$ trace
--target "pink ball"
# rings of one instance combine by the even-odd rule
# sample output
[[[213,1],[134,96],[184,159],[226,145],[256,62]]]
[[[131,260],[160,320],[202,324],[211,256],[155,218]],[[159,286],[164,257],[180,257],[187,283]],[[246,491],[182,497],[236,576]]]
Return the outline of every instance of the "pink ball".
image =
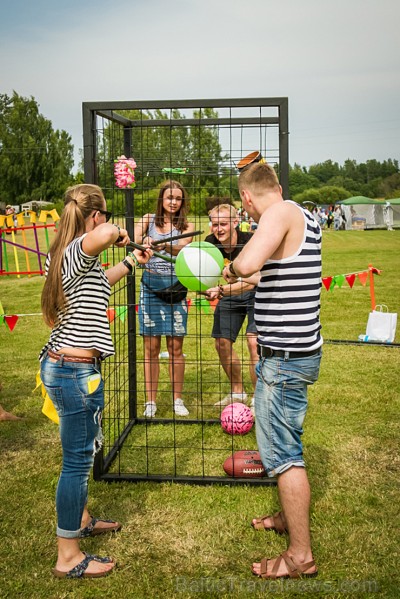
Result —
[[[254,421],[253,416],[249,407],[242,403],[236,402],[225,407],[221,414],[221,426],[225,433],[232,434],[240,434],[242,435],[248,433],[252,428]]]

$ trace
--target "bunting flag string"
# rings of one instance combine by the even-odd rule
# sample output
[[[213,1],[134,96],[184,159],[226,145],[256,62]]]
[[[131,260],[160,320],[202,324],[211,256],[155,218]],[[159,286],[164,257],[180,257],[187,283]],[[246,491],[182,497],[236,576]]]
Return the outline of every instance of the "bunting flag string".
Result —
[[[322,282],[326,290],[329,291],[334,289],[334,287],[342,288],[345,280],[352,289],[357,278],[365,288],[370,273],[380,275],[382,271],[370,265],[366,270],[351,273],[334,275],[332,276],[322,277]]]
[[[357,278],[365,288],[368,278],[370,279],[370,288],[372,310],[375,306],[375,301],[373,285],[373,274],[381,275],[381,271],[370,264],[366,270],[351,273],[322,277],[322,283],[327,291],[333,290],[337,286],[340,290],[346,281],[351,289],[354,285]],[[20,317],[37,316],[42,316],[42,313],[12,314],[6,314],[0,300],[0,325],[3,324],[7,325],[10,331],[13,331]],[[188,310],[192,305],[197,309],[208,315],[212,313],[210,309],[215,310],[218,300],[209,301],[203,297],[197,297],[193,299],[188,298]],[[108,308],[106,312],[109,323],[113,323],[117,317],[120,322],[124,323],[128,313],[128,306],[124,305],[117,306]],[[136,313],[139,306],[135,305]]]
[[[42,317],[42,312],[36,313],[14,314],[6,314],[0,300],[0,325],[4,324],[7,325],[10,331],[13,331],[20,317]],[[128,306],[121,305],[114,308],[108,308],[106,312],[108,320],[111,324],[117,317],[123,324],[127,316],[128,310]]]

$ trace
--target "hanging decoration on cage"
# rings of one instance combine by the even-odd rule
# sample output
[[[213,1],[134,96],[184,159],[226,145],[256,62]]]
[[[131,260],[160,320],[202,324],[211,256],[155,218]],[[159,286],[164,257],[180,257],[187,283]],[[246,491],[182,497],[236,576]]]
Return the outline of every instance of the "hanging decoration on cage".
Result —
[[[163,168],[162,171],[163,172],[167,174],[186,174],[190,171],[189,170],[188,168],[181,168],[179,167],[171,168],[165,167],[167,168]]]
[[[244,169],[252,164],[259,163],[265,163],[265,160],[259,151],[253,151],[244,157],[236,164],[236,168],[240,171],[244,170]]]
[[[224,264],[224,260],[222,254],[218,248],[212,244],[204,241],[188,243],[179,253],[176,260],[175,267],[176,276],[185,287],[190,290],[199,292],[204,291],[218,284]]]
[[[373,274],[381,275],[381,270],[378,269],[370,265],[366,270],[363,271],[345,274],[341,274],[325,277],[322,278],[322,282],[327,291],[332,290],[336,287],[341,288],[346,280],[351,289],[353,287],[357,277],[363,286],[367,286],[366,285],[370,271]]]
[[[114,173],[116,186],[121,189],[131,188],[131,189],[135,187],[135,175],[134,171],[138,166],[133,158],[128,158],[124,155],[120,155],[114,162]]]

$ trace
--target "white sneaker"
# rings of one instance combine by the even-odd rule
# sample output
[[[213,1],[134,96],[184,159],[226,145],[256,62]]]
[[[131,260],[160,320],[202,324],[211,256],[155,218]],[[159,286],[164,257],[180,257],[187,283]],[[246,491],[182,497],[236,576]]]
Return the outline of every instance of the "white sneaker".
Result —
[[[149,418],[153,418],[155,415],[157,411],[157,405],[153,402],[146,402],[145,405],[145,410],[143,414],[144,417]]]
[[[247,394],[245,393],[231,393],[219,401],[214,404],[214,406],[224,406],[237,402],[245,403],[247,400]]]
[[[185,406],[183,400],[179,398],[174,401],[174,412],[179,416],[188,416],[189,412]]]

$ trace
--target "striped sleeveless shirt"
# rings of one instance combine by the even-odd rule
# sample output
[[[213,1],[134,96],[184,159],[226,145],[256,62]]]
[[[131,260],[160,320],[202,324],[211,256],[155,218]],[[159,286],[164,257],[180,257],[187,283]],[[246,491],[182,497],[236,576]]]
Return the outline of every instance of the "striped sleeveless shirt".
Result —
[[[82,248],[82,242],[86,234],[70,242],[65,250],[62,266],[62,283],[67,302],[66,310],[58,313],[59,322],[52,330],[49,340],[40,352],[39,359],[43,358],[45,352],[48,348],[56,351],[63,347],[71,347],[85,349],[96,349],[101,352],[102,359],[115,353],[106,312],[108,305],[111,290],[109,282],[97,256],[86,255]],[[47,274],[50,263],[50,254],[46,260],[45,270]]]
[[[268,260],[261,270],[261,278],[256,290],[255,307],[255,322],[257,327],[259,344],[278,350],[304,352],[311,351],[321,346],[323,341],[320,331],[321,327],[319,317],[320,311],[321,273],[322,268],[321,257],[321,245],[322,237],[320,227],[310,212],[294,202],[287,200],[302,211],[304,219],[304,236],[298,251],[292,256],[279,260]]]

